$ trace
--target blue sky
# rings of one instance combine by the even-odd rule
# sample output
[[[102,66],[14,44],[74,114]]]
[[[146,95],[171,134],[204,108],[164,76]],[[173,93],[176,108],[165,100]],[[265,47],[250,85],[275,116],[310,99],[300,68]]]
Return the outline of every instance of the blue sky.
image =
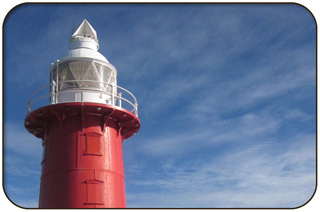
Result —
[[[25,207],[37,207],[41,168],[40,164],[42,152],[41,141],[31,135],[24,129],[23,122],[27,112],[27,98],[34,90],[48,83],[50,65],[68,51],[68,40],[76,27],[86,18],[97,32],[100,45],[99,51],[118,69],[118,84],[132,92],[138,99],[141,128],[138,134],[123,143],[126,186],[127,207],[185,207],[208,207],[212,208],[243,207],[298,207],[310,199],[315,189],[316,105],[316,26],[312,15],[305,8],[295,4],[236,4],[193,4],[186,4],[82,5],[25,4],[11,11],[4,23],[4,187],[9,198],[18,205]]]

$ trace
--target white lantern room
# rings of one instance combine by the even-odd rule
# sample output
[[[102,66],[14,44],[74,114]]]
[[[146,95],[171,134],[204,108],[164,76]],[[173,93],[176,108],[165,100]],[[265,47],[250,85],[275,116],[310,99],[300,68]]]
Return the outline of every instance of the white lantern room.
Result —
[[[50,90],[51,102],[53,104],[69,102],[89,102],[109,104],[114,105],[117,100],[119,101],[117,90],[117,70],[103,55],[98,52],[99,46],[96,32],[86,19],[84,20],[76,31],[72,35],[69,42],[69,50],[67,54],[51,66],[50,73],[50,80],[51,86]]]

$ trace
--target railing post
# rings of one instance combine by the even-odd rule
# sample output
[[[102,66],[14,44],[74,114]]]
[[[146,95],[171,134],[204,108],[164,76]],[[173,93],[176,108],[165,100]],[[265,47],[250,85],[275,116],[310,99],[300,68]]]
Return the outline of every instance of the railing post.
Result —
[[[50,72],[51,76],[50,75],[51,84],[48,86],[51,86],[51,92],[49,98],[50,96],[50,103],[53,104],[54,102],[54,94],[52,93],[56,93],[54,91],[54,84],[53,86],[54,78],[54,74],[53,76],[54,69],[53,67],[54,63],[52,63],[51,66],[51,71],[50,69],[51,73]]]
[[[138,105],[139,104],[135,103],[135,114],[138,118]]]
[[[57,66],[56,71],[57,72],[56,75],[55,91],[55,105],[57,103],[57,99],[59,98],[57,98],[59,87],[59,80],[58,82],[59,78],[58,76],[59,74],[59,64],[60,60],[57,60],[56,63]]]
[[[118,106],[121,107],[122,107],[122,98],[121,100],[122,96],[122,94],[120,91],[118,94]]]
[[[56,102],[56,98],[55,94],[56,96],[55,87],[55,83],[56,82],[52,81],[51,86],[51,92],[53,92],[49,95],[51,95],[51,104],[55,104]]]
[[[29,114],[31,109],[31,105],[29,101],[27,102],[28,106],[28,110],[27,113]]]
[[[112,90],[111,88],[111,105],[115,105],[114,102],[115,104],[114,99],[114,85],[112,82],[111,86]]]
[[[56,69],[57,74],[56,75],[56,82],[58,85],[58,80],[59,68],[59,64],[60,60],[57,60],[56,63],[57,68]]]

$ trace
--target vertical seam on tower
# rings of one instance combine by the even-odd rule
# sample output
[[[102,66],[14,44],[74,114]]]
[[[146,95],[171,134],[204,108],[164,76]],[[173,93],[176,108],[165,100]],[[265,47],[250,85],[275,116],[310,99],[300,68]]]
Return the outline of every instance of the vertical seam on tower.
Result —
[[[76,145],[74,146],[76,146],[75,150],[76,148],[76,152],[75,157],[76,155],[75,162],[75,168],[78,168],[78,146],[79,140],[78,142],[79,138],[79,132],[77,132],[76,135]]]
[[[110,143],[110,138],[109,128],[110,127],[106,128],[107,137],[106,135],[107,139],[108,153],[108,165],[109,163],[108,167],[109,171],[111,169],[110,158],[110,146],[109,141]]]
[[[119,148],[121,147],[122,149],[122,146],[120,146],[119,137],[120,136],[122,136],[118,134],[117,137],[116,141],[117,145],[116,144],[117,148],[117,158],[120,158],[120,154],[119,150],[120,152]],[[121,207],[123,207],[123,196],[122,185],[121,178],[118,179],[120,179],[119,184],[121,195]],[[120,168],[121,167],[120,160],[118,160],[118,164],[116,165]],[[122,160],[123,162],[123,159]]]
[[[109,136],[110,136],[109,130],[109,126],[108,128],[106,123],[106,128],[105,133],[107,133],[107,137],[106,135],[107,140],[106,143],[107,141],[108,153],[108,157],[107,155],[108,161],[108,167],[109,171],[111,169],[110,158],[110,146],[109,142],[110,140]],[[108,198],[105,200],[108,202],[104,203],[108,205],[109,203]],[[108,176],[106,180],[106,185],[108,185]],[[107,118],[106,121],[107,123]]]
[[[82,101],[81,108],[81,131],[83,134],[84,130],[84,126],[85,119],[84,115],[85,117],[84,108],[84,104]]]

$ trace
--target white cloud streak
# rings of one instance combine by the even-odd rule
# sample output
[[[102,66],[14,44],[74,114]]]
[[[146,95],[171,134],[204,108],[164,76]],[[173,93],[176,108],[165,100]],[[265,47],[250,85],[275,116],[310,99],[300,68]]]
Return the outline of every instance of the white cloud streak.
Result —
[[[6,186],[5,189],[7,195],[13,203],[21,207],[28,208],[38,208],[38,197],[34,198],[34,193],[38,193],[39,189],[39,186],[35,186],[31,188],[28,188],[14,187],[10,185],[11,186]]]
[[[23,124],[19,124],[5,123],[4,130],[4,146],[6,151],[10,151],[14,152],[19,155],[33,158],[37,158],[42,155],[42,150],[41,139],[37,139],[32,135],[25,129],[23,128]]]
[[[148,192],[130,192],[128,199],[128,207],[220,207],[224,208],[229,207],[265,207],[269,208],[276,207],[297,207],[303,204],[311,198],[315,188],[315,152],[314,135],[306,135],[292,138],[290,142],[285,149],[281,152],[276,149],[282,144],[271,141],[250,147],[245,148],[231,149],[221,156],[206,162],[200,162],[177,166],[174,164],[166,164],[159,168],[159,172],[165,173],[160,175],[165,177],[150,180],[146,179],[133,182],[137,188],[145,189],[148,188],[152,190]]]
[[[157,157],[167,155],[184,155],[190,152],[194,152],[199,151],[199,149],[217,145],[222,145],[224,142],[231,146],[240,145],[244,141],[245,144],[251,144],[264,137],[266,137],[275,132],[276,132],[280,124],[280,120],[275,119],[265,114],[259,114],[249,113],[242,116],[233,118],[228,120],[212,120],[210,123],[210,119],[202,120],[202,124],[192,125],[192,129],[182,131],[174,130],[169,133],[162,134],[158,137],[151,137],[140,141],[140,149],[141,153]]]
[[[315,135],[301,132],[291,136],[287,135],[282,138],[276,136],[280,127],[289,121],[298,120],[305,122],[315,118],[298,109],[288,110],[284,108],[281,116],[272,114],[273,108],[267,108],[262,111],[248,113],[240,116],[227,119],[218,119],[209,123],[210,118],[205,118],[206,126],[194,125],[192,130],[182,131],[174,131],[147,139],[139,140],[136,149],[139,155],[143,155],[151,160],[157,160],[162,161],[157,169],[150,174],[144,173],[142,179],[136,180],[130,179],[130,186],[134,186],[134,190],[129,192],[128,201],[128,207],[211,207],[216,208],[261,207],[271,208],[286,207],[293,208],[304,204],[312,196],[315,186]],[[141,166],[128,167],[127,174],[129,178],[142,174],[148,165],[141,161],[135,161]],[[201,151],[213,151],[211,157]],[[218,152],[223,145],[223,153]],[[131,162],[136,160],[131,154]],[[145,192],[135,192],[140,189]]]
[[[41,140],[35,138],[24,129],[22,125],[11,123],[5,123],[4,128],[4,188],[6,193],[12,202],[22,207],[37,207],[38,203],[38,196],[41,172],[40,167],[42,151]]]

